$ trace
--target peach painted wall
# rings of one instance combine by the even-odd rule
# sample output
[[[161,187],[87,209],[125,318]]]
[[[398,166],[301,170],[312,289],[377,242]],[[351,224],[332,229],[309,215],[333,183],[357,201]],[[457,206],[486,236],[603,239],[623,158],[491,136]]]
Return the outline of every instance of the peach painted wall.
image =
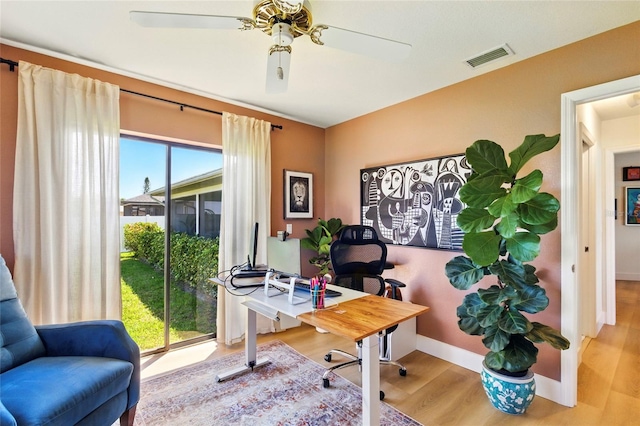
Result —
[[[631,24],[416,98],[327,129],[326,138],[327,173],[326,178],[326,212],[351,223],[359,223],[359,172],[362,168],[461,153],[477,139],[491,139],[502,145],[507,153],[514,149],[527,134],[543,133],[548,135],[559,134],[561,114],[560,97],[562,93],[606,82],[640,74],[640,22]],[[431,306],[430,312],[418,318],[418,334],[481,354],[487,353],[477,336],[468,336],[458,329],[456,311],[464,294],[451,286],[444,274],[444,264],[459,253],[388,245],[389,259],[397,267],[384,275],[404,281],[409,286],[404,293],[409,301]],[[535,320],[560,328],[561,317],[560,294],[561,287],[560,260],[561,229],[542,237],[541,254],[534,263],[551,302],[546,311],[535,316]],[[545,177],[544,190],[560,198],[561,149],[560,145],[536,159],[529,168],[541,168]],[[557,380],[560,376],[560,352],[541,344],[538,364],[533,369],[538,373]]]
[[[272,158],[272,182],[271,235],[275,235],[277,230],[285,229],[283,210],[283,168],[314,173],[314,212],[317,217],[323,215],[325,194],[324,187],[324,129],[304,124],[165,87],[6,45],[0,45],[0,56],[17,62],[21,60],[119,85],[121,88],[217,111],[224,111],[255,117],[283,126],[283,130],[274,130],[271,134]],[[122,129],[150,134],[196,141],[221,146],[221,116],[186,108],[182,113],[177,106],[121,92],[120,100]],[[18,72],[9,72],[9,66],[1,65],[0,73],[0,251],[12,270],[14,261],[12,219],[13,182],[17,115],[17,96]],[[315,227],[316,219],[298,219],[287,223],[293,223],[293,237],[300,238],[305,235],[304,229]],[[311,253],[303,253],[304,263]],[[296,155],[302,151],[306,155]]]

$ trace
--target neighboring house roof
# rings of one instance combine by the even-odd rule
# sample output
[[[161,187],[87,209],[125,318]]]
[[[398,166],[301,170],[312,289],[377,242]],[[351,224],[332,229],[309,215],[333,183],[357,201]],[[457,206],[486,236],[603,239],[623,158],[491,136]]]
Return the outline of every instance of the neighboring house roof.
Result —
[[[222,168],[191,177],[185,179],[174,183],[170,186],[173,193],[190,192],[194,191],[199,193],[203,192],[204,189],[210,192],[211,188],[221,187]],[[148,194],[163,194],[165,191],[165,186],[151,191]]]
[[[132,198],[130,198],[121,202],[123,206],[135,204],[136,205],[160,205],[164,206],[164,196],[155,196],[148,194],[142,194]]]

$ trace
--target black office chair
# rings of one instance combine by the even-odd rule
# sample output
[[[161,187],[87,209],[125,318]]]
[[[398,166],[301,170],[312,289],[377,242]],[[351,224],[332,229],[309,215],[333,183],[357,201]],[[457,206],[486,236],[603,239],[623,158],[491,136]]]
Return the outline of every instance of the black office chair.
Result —
[[[387,251],[386,245],[378,239],[375,229],[371,227],[358,225],[344,227],[339,238],[330,246],[330,254],[332,266],[336,275],[333,281],[336,285],[380,296],[388,296],[386,283],[390,285],[390,296],[394,299],[401,299],[398,289],[406,285],[394,279],[382,279],[381,274],[385,268]],[[391,334],[397,327],[397,325],[381,331],[379,338],[380,358],[380,365],[393,365],[399,367],[400,376],[406,376],[407,372],[405,367],[399,363],[391,360]],[[349,361],[328,368],[323,375],[323,386],[327,389],[330,385],[328,377],[332,371],[351,365],[361,365],[361,350],[362,342],[358,342],[358,356],[334,348],[323,358],[330,363],[333,354],[338,354],[349,359]],[[384,392],[380,391],[380,400],[384,399]]]

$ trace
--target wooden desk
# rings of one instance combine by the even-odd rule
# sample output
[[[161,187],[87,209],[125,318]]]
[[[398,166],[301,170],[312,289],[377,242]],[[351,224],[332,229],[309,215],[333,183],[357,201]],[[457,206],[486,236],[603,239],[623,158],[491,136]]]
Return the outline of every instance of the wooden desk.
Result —
[[[428,311],[428,307],[423,306],[372,295],[368,295],[363,297],[347,301],[334,308],[308,312],[300,314],[297,318],[306,323],[319,327],[337,335],[356,341],[362,341],[362,384],[363,406],[363,425],[379,425],[380,409],[379,398],[380,384],[378,332]]]
[[[304,322],[324,329],[332,333],[357,342],[370,335],[375,334],[392,326],[426,312],[429,308],[423,306],[372,295],[368,295],[344,302],[332,308],[299,314],[297,318]]]
[[[225,380],[269,362],[266,358],[258,359],[256,344],[256,313],[270,314],[264,310],[269,310],[274,319],[279,311],[309,324],[354,341],[362,341],[362,371],[363,425],[379,426],[380,408],[380,384],[378,332],[426,312],[430,308],[422,306],[368,294],[330,285],[329,287],[339,290],[343,295],[336,298],[327,299],[328,309],[313,311],[310,302],[292,305],[287,302],[286,296],[270,297],[261,290],[246,290],[247,326],[245,337],[245,365],[216,375],[218,381]]]

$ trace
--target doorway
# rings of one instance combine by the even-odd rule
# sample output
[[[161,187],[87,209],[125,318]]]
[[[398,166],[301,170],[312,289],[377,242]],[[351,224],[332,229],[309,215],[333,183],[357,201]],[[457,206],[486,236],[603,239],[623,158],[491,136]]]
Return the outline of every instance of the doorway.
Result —
[[[580,343],[582,332],[580,312],[581,284],[584,273],[583,240],[580,221],[580,213],[582,194],[581,168],[582,158],[582,141],[577,120],[577,107],[581,104],[616,96],[640,91],[640,75],[631,77],[563,94],[561,98],[561,134],[564,142],[561,147],[562,167],[561,225],[562,229],[562,261],[561,265],[562,287],[562,332],[572,343],[571,348],[561,353],[561,389],[559,402],[567,406],[574,406],[577,402],[577,381]],[[611,303],[615,304],[615,273],[609,258],[603,254],[596,262],[601,264],[602,270],[601,276],[605,277],[605,303],[608,321]],[[613,218],[603,217],[604,228],[603,253],[610,253],[614,238],[609,228]],[[604,181],[604,192],[607,200],[612,195],[608,189],[612,187],[613,171],[613,165],[610,170],[607,166],[600,176]],[[612,295],[610,288],[612,284],[614,289]],[[605,160],[609,153],[604,152]],[[609,282],[613,276],[613,284]]]

